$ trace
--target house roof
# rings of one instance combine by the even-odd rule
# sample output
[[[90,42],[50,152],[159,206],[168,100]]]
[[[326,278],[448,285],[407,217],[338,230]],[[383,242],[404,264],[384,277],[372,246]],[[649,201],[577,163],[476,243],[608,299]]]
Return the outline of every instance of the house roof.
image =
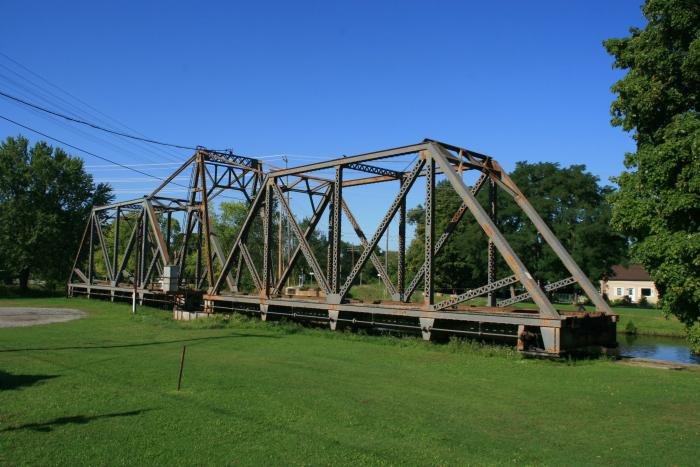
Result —
[[[647,271],[639,264],[631,264],[627,267],[620,265],[612,266],[612,273],[608,280],[617,280],[640,281],[652,281]]]

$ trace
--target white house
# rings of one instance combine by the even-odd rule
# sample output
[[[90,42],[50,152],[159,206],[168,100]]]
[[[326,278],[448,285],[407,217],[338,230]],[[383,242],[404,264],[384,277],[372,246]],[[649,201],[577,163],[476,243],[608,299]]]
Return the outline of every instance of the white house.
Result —
[[[658,292],[654,283],[645,269],[640,264],[631,264],[627,267],[618,265],[612,267],[612,274],[600,281],[601,295],[606,296],[611,301],[623,299],[626,295],[634,303],[638,302],[644,296],[649,304],[656,304],[658,300]]]

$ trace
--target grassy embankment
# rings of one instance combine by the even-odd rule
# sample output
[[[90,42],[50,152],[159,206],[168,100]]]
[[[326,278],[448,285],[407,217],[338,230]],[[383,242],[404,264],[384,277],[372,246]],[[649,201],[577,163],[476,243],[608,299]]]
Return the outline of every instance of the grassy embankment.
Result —
[[[522,359],[511,350],[456,343],[438,345],[407,338],[372,337],[241,319],[178,323],[170,320],[167,313],[144,308],[132,317],[127,306],[98,301],[55,299],[0,300],[0,305],[76,307],[89,313],[87,319],[29,328],[0,329],[0,465],[29,464],[97,465],[106,464],[368,464],[399,463],[422,464],[663,464],[692,465],[698,460],[700,429],[700,371],[670,371],[624,366],[605,360],[554,362]],[[182,392],[175,392],[181,348],[188,345]]]

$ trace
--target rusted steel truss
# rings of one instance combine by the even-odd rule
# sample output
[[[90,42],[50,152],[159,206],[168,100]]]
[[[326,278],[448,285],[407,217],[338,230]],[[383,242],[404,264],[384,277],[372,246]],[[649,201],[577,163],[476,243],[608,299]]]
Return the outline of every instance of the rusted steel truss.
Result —
[[[607,304],[503,168],[492,157],[429,139],[417,144],[284,169],[265,171],[257,159],[200,149],[147,197],[95,208],[86,227],[69,282],[69,291],[113,296],[133,291],[142,298],[162,291],[160,279],[167,266],[179,266],[178,289],[202,290],[206,312],[225,307],[257,308],[263,318],[270,314],[284,314],[291,309],[306,309],[316,319],[327,320],[334,329],[346,313],[351,313],[418,319],[416,326],[425,336],[440,329],[435,320],[517,325],[516,336],[521,337],[533,326],[541,328],[545,351],[558,353],[564,338],[559,330],[570,318],[559,313],[550,301],[546,292],[576,283],[593,303],[600,315],[615,323]],[[435,293],[434,260],[465,216],[480,224],[488,243],[487,284],[443,299]],[[511,196],[570,273],[570,277],[541,288],[498,228],[496,216],[498,194]],[[344,194],[355,187],[384,182],[396,187],[395,196],[372,232],[364,232]],[[422,178],[425,231],[422,264],[412,272],[406,267],[406,198]],[[241,194],[248,209],[230,245],[222,245],[210,209],[216,198],[232,191]],[[352,301],[350,294],[367,262],[371,262],[391,301],[369,305]],[[437,177],[444,179],[463,202],[442,231],[436,231],[435,203]],[[285,295],[284,285],[295,269],[300,267],[311,272],[319,290],[317,298],[292,298]],[[391,275],[377,249],[392,221],[398,224],[397,271]],[[343,222],[348,223],[360,241],[359,255],[348,271],[341,271]],[[290,194],[303,194],[312,213],[301,223],[290,202]],[[189,169],[190,181],[183,197],[165,197],[166,190]],[[520,295],[496,302],[495,290],[517,283],[525,290]],[[403,171],[382,167],[389,160],[409,156],[414,161]],[[522,313],[506,307],[530,298],[538,310]],[[460,304],[485,294],[488,307],[465,309]],[[177,236],[172,235],[172,217],[178,212],[184,219]],[[508,269],[499,280],[496,268],[496,256],[501,255]],[[475,197],[482,188],[489,189],[486,209]],[[315,238],[326,238],[325,254],[320,254]],[[470,187],[465,181],[465,173],[478,173]],[[422,285],[422,300],[416,304],[411,298]],[[244,294],[242,283],[245,277],[248,289]],[[327,231],[321,221],[328,216]]]

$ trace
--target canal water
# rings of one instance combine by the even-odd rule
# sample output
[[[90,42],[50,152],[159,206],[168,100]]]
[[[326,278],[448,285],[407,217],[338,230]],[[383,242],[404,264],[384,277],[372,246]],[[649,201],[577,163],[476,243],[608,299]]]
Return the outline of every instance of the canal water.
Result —
[[[692,353],[683,338],[648,336],[618,335],[619,353],[622,356],[628,356],[640,358],[647,358],[682,363],[700,364],[700,355]]]

